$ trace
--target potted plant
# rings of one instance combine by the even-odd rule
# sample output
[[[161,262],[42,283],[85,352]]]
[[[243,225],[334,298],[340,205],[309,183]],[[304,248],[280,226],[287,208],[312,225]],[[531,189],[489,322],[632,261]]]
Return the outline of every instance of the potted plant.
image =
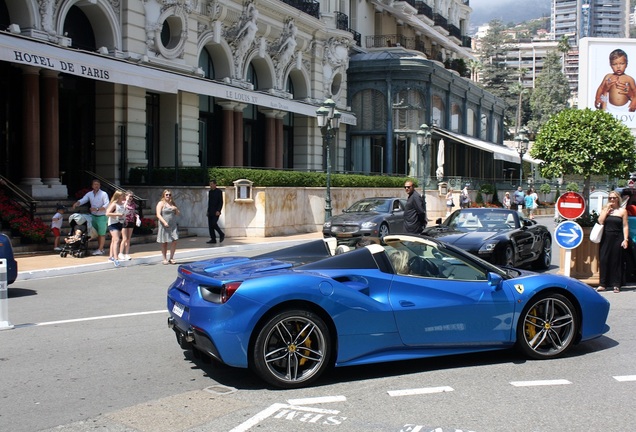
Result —
[[[480,193],[485,196],[484,200],[482,201],[485,203],[489,203],[491,200],[491,198],[494,193],[494,189],[493,185],[486,183],[487,184],[482,184],[479,190]]]
[[[539,192],[543,194],[543,201],[545,202],[549,202],[548,195],[551,191],[551,188],[549,184],[548,183],[544,183],[540,186],[539,191]]]

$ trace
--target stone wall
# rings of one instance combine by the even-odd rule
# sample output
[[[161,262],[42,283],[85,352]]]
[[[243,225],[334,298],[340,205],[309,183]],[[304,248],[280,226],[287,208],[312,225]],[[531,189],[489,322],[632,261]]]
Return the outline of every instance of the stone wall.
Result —
[[[317,232],[321,231],[324,220],[325,188],[305,188],[253,187],[252,200],[234,200],[236,187],[220,187],[224,192],[224,206],[219,223],[228,237],[265,237]],[[171,187],[176,204],[181,209],[180,227],[197,236],[208,236],[207,217],[207,195],[210,187]],[[358,199],[374,196],[388,196],[407,197],[403,188],[331,188],[333,215],[337,215]],[[437,218],[445,215],[445,198],[436,190],[426,190],[429,224],[433,224]],[[136,195],[146,198],[148,208],[144,209],[144,217],[152,217],[155,213],[155,207],[162,193],[163,189],[146,187],[132,188]],[[454,201],[458,204],[458,195]]]

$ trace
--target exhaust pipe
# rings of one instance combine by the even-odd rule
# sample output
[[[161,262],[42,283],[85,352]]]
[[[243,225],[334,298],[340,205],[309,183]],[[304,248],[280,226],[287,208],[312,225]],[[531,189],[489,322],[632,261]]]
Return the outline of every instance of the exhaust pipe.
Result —
[[[188,329],[185,335],[185,341],[189,343],[194,342],[195,338],[194,337],[194,333],[191,327],[190,329]]]
[[[175,321],[173,317],[168,317],[167,323],[169,328],[172,329],[174,329],[175,325]]]

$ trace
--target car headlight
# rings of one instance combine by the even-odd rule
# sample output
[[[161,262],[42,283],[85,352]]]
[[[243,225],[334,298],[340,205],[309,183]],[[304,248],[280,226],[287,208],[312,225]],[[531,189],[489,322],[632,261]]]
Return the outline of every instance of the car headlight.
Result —
[[[327,229],[331,228],[331,221],[328,221],[324,223],[323,228]]]
[[[480,254],[492,254],[496,248],[497,242],[488,242],[481,246],[478,252]]]
[[[377,224],[377,223],[369,221],[368,222],[364,222],[361,224],[361,228],[364,229],[370,229],[378,225]]]

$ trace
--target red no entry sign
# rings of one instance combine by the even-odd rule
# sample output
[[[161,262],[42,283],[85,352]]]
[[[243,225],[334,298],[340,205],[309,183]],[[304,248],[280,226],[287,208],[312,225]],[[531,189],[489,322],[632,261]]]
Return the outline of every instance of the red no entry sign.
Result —
[[[574,192],[566,192],[558,198],[556,206],[558,211],[560,215],[567,219],[576,219],[582,216],[585,210],[585,202],[583,197],[581,194]]]

